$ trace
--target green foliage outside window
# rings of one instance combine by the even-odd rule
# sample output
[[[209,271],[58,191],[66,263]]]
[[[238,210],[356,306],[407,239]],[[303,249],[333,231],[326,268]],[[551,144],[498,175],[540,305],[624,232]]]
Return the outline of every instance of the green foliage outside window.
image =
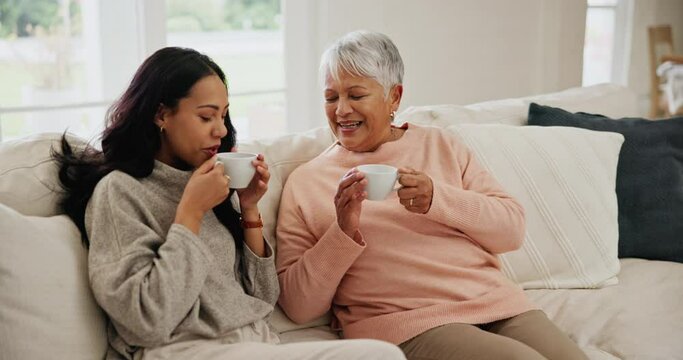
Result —
[[[281,11],[280,0],[206,0],[198,1],[176,0],[167,0],[167,23],[169,31],[210,31],[233,30],[276,30],[280,28],[279,22]],[[39,33],[48,34],[57,32],[59,26],[64,25],[64,20],[59,10],[62,0],[0,0],[0,38],[13,38],[34,36]],[[70,19],[69,30],[71,35],[80,34],[81,30],[80,2],[93,0],[69,0],[69,15]]]
[[[58,27],[64,24],[63,16],[59,14],[60,0],[0,0],[0,38],[7,38],[26,37],[33,36],[39,33],[47,34],[56,32]],[[71,0],[69,3],[69,13],[70,21],[69,28],[72,35],[79,34],[81,30],[80,6],[78,0]]]
[[[211,31],[234,30],[276,30],[280,28],[279,17],[281,13],[280,0],[208,0],[201,2],[194,2],[183,0],[167,0],[167,27],[169,31]]]

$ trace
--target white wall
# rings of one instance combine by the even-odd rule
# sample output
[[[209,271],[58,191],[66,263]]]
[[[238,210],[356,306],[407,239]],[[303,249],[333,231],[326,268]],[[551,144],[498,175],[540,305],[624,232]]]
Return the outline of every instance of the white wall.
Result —
[[[359,29],[380,31],[391,37],[397,45],[405,63],[403,110],[408,106],[441,103],[466,104],[480,101],[550,92],[581,85],[586,4],[584,0],[419,0],[285,0],[285,62],[288,88],[287,113],[291,131],[299,131],[324,124],[321,88],[316,79],[319,57],[326,46],[335,39],[347,32]]]
[[[641,115],[645,116],[649,111],[649,94],[650,90],[649,63],[649,50],[647,26],[670,24],[673,30],[674,50],[677,54],[683,54],[683,0],[635,0],[634,9],[632,42],[627,85],[638,94]]]

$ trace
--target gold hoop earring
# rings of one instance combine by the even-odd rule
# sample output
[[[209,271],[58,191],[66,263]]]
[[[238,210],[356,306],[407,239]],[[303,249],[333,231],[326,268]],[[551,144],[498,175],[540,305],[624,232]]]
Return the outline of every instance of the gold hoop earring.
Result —
[[[163,133],[164,131],[164,126],[160,126],[160,133]]]

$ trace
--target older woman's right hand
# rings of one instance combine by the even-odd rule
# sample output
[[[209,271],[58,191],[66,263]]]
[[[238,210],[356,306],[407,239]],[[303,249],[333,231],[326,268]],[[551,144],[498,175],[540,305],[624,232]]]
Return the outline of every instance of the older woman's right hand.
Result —
[[[358,231],[362,206],[362,202],[366,197],[365,187],[367,183],[364,174],[353,168],[346,173],[342,178],[338,186],[337,192],[334,199],[338,224],[342,231],[357,242],[359,239],[357,235]]]

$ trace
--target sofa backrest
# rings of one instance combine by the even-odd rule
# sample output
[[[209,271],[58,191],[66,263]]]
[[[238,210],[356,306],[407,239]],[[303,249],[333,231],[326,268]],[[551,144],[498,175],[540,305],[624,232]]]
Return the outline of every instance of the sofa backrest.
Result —
[[[0,203],[10,207],[22,214],[32,216],[53,216],[62,213],[58,206],[61,188],[58,179],[58,170],[55,162],[51,157],[51,150],[60,148],[61,133],[44,133],[15,140],[0,143]],[[67,138],[71,144],[77,147],[85,146],[85,140],[69,134]]]
[[[413,122],[425,125],[445,126],[461,123],[493,123],[513,125],[524,125],[530,101],[564,108],[571,111],[593,112],[615,117],[630,116],[637,114],[635,95],[626,88],[616,85],[598,85],[590,87],[571,89],[556,93],[526,98],[498,100],[464,106],[450,105],[411,107],[398,116],[397,124],[409,118]],[[0,202],[24,215],[43,216],[52,216],[60,213],[57,204],[59,197],[53,190],[59,189],[56,166],[50,158],[50,148],[57,147],[60,134],[44,134],[0,144]],[[264,220],[265,237],[275,246],[275,227],[281,192],[287,178],[295,168],[316,156],[332,144],[335,140],[322,118],[320,127],[304,133],[292,134],[270,139],[249,140],[238,144],[240,151],[263,153],[270,168],[271,178],[268,191],[258,204]],[[327,323],[328,319],[320,319],[310,324],[296,325],[288,320],[279,310],[273,316],[275,327],[280,331],[284,331]],[[76,143],[84,144],[84,140],[73,138]],[[619,269],[609,269],[613,272]]]
[[[560,92],[522,98],[497,100],[463,106],[457,105],[441,105],[410,107],[397,116],[397,124],[409,119],[419,124],[443,127],[459,123],[496,123],[512,125],[523,125],[527,116],[528,106],[531,102],[564,108],[569,111],[578,111],[598,113],[615,118],[637,115],[637,101],[635,93],[625,87],[613,84],[603,84],[587,87],[572,88]],[[0,202],[25,215],[40,216],[51,216],[60,214],[57,204],[59,197],[54,190],[59,188],[57,169],[50,157],[50,150],[53,146],[58,149],[60,133],[46,133],[0,143]],[[239,145],[241,151],[262,152],[271,168],[271,179],[268,192],[261,202],[267,232],[272,236],[282,187],[290,173],[299,165],[311,159],[332,144],[334,139],[325,122],[321,118],[321,127],[302,133],[286,135],[270,139],[247,140]],[[77,144],[83,145],[86,141],[71,135],[70,140]]]
[[[409,118],[411,122],[442,127],[455,124],[486,124],[525,125],[528,113],[528,109],[531,102],[550,106],[559,107],[571,112],[577,112],[598,113],[613,118],[618,118],[638,115],[637,95],[631,89],[615,84],[599,84],[594,86],[572,88],[559,92],[519,98],[488,101],[464,106],[447,104],[409,107],[398,116],[397,120],[400,124]]]

